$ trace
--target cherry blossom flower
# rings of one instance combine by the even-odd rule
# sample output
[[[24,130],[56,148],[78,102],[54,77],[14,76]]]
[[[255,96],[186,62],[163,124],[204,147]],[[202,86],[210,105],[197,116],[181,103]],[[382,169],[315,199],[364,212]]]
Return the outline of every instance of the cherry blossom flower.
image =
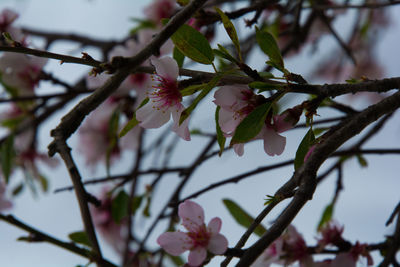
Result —
[[[207,251],[208,251],[214,254],[222,254],[226,251],[228,243],[226,238],[220,233],[219,234],[222,222],[220,218],[216,217],[210,220],[207,227],[204,222],[204,211],[202,207],[193,201],[187,200],[180,204],[179,207],[178,214],[182,221],[182,225],[189,231],[185,233],[180,231],[164,233],[158,237],[157,242],[166,252],[172,255],[177,256],[188,250],[190,251],[188,259],[188,264],[191,266],[199,266],[203,263],[207,256]]]
[[[275,240],[259,257],[253,264],[252,267],[269,267],[272,263],[281,264],[285,266],[289,265],[299,260],[300,266],[310,266],[313,261],[311,257],[308,252],[307,246],[303,238],[297,231],[295,227],[291,225],[289,225],[285,233],[282,234],[282,236]]]
[[[158,83],[148,92],[149,102],[139,109],[137,110],[136,115],[137,120],[140,121],[140,126],[144,128],[159,128],[170,120],[171,114],[174,122],[172,130],[180,136],[183,140],[190,141],[190,135],[188,127],[189,117],[179,125],[180,116],[185,107],[181,104],[182,96],[178,87],[177,79],[179,72],[178,66],[175,60],[169,57],[150,60],[155,67],[157,74],[153,77]]]
[[[264,103],[265,99],[263,96],[254,94],[247,86],[241,85],[235,85],[233,86],[222,86],[214,93],[214,103],[221,107],[219,111],[219,124],[226,137],[230,137],[233,136],[237,126],[241,123],[243,119],[247,116],[258,106]],[[286,138],[278,134],[292,128],[297,122],[302,112],[302,108],[299,106],[287,110],[280,115],[268,116],[265,122],[265,125],[254,139],[262,139],[264,142],[264,149],[267,154],[271,156],[282,154],[286,144]],[[244,152],[244,144],[234,144],[233,147],[236,154],[242,156]]]
[[[158,25],[162,25],[161,20],[164,18],[169,18],[176,12],[177,8],[176,1],[174,0],[155,0],[148,6],[144,9],[144,13],[148,19],[154,22]]]
[[[124,251],[124,249],[127,225],[127,220],[122,219],[119,224],[113,219],[112,214],[112,196],[107,188],[103,188],[99,200],[101,201],[101,205],[98,207],[91,205],[90,209],[93,220],[94,225],[101,235],[110,246],[114,248],[116,252],[122,255]]]
[[[141,129],[139,128],[135,128],[130,131],[115,144],[112,148],[110,147],[113,136],[110,135],[110,120],[113,113],[118,105],[113,99],[109,99],[95,110],[84,122],[82,126],[79,130],[79,141],[80,145],[78,149],[86,159],[86,164],[89,165],[94,166],[100,162],[106,160],[107,153],[109,153],[109,149],[112,149],[110,153],[110,159],[113,160],[120,156],[122,148],[132,150],[136,150],[138,146],[138,139]]]
[[[128,76],[121,84],[115,93],[111,96],[116,99],[130,95],[133,91],[135,93],[136,100],[135,105],[139,105],[145,97],[147,89],[152,86],[152,81],[149,74],[141,73],[136,73]],[[125,45],[121,45],[117,46],[110,51],[109,56],[110,62],[115,57],[130,57],[135,55],[139,51],[141,46],[134,40],[128,40]],[[95,89],[102,86],[112,75],[104,73],[102,73],[95,76],[91,75],[87,76],[86,81],[88,89]]]
[[[10,9],[5,9],[4,8],[0,14],[0,32],[2,33],[6,32],[10,34],[10,35],[13,40],[18,42],[24,46],[26,45],[26,35],[24,34],[23,33],[21,29],[13,26],[13,22],[20,16],[17,13]]]
[[[4,211],[5,210],[10,209],[12,207],[12,203],[6,198],[6,184],[5,186],[4,182],[0,181],[0,212]]]
[[[14,53],[4,53],[0,58],[0,68],[1,80],[8,88],[9,93],[19,96],[29,96],[34,94],[34,89],[37,87],[42,69],[47,62],[47,59],[39,57],[34,57],[28,56],[24,54]]]
[[[366,257],[368,267],[373,265],[373,260],[366,248],[367,246],[359,243],[357,242],[350,250],[349,252],[344,252],[337,254],[335,258],[326,260],[319,262],[315,262],[311,265],[309,266],[314,267],[337,267],[341,266],[352,267],[356,267],[359,260],[361,256]]]

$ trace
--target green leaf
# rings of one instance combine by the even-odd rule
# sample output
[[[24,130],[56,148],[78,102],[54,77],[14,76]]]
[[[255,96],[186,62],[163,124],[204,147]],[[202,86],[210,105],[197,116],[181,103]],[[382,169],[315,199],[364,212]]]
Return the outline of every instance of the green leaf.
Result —
[[[312,128],[311,127],[302,140],[296,152],[295,160],[294,162],[295,170],[299,169],[303,164],[304,163],[304,159],[311,146],[314,144],[315,138]]]
[[[215,114],[216,129],[217,137],[217,141],[220,148],[219,155],[220,157],[222,154],[225,146],[226,138],[225,136],[224,136],[219,124],[219,116],[220,106],[217,106]]]
[[[230,54],[228,50],[219,44],[218,45],[218,49],[213,49],[213,53],[218,56],[236,64],[238,64],[239,63],[237,59],[236,59],[231,55]]]
[[[177,256],[173,256],[167,253],[164,255],[166,256],[177,266],[184,266],[185,263],[183,259],[181,258],[183,257]]]
[[[265,200],[264,205],[268,205],[273,203],[279,200],[274,196],[272,195],[266,195],[267,198]]]
[[[145,217],[149,217],[151,216],[150,211],[151,200],[152,200],[150,193],[148,193],[148,195],[147,193],[145,197],[146,203],[146,204],[144,208],[142,213]]]
[[[366,167],[368,166],[368,162],[366,160],[364,156],[363,158],[363,156],[359,154],[357,155],[356,156],[361,167]]]
[[[217,85],[219,81],[222,77],[222,75],[218,74],[213,78],[213,79],[206,84],[204,86],[200,93],[194,100],[189,107],[182,111],[179,121],[179,125],[182,124],[183,121],[187,119],[192,112],[203,98],[206,97],[209,92]]]
[[[87,232],[79,231],[71,233],[68,235],[69,239],[76,243],[84,245],[88,247],[90,247],[92,246],[90,241],[86,233]]]
[[[177,47],[174,47],[173,52],[173,57],[177,63],[180,68],[182,68],[184,61],[185,56],[183,55]]]
[[[259,46],[264,53],[269,57],[270,61],[274,64],[276,68],[282,71],[285,69],[284,64],[279,48],[275,39],[272,34],[267,31],[263,30],[261,30],[256,27],[256,39]]]
[[[1,146],[0,150],[1,154],[0,153],[1,165],[2,170],[5,180],[5,182],[8,183],[12,170],[14,163],[15,156],[14,145],[14,136],[12,135],[5,140]]]
[[[12,195],[15,196],[19,195],[22,191],[24,188],[24,183],[20,183],[19,185],[12,190]]]
[[[196,30],[192,27],[188,25],[184,24],[171,36],[172,41],[182,54],[191,59],[199,63],[206,64],[212,64],[214,59],[214,55],[210,45],[208,41],[200,32]]]
[[[138,24],[133,28],[130,31],[130,35],[134,35],[140,31],[140,30],[145,29],[152,29],[156,27],[155,23],[154,22],[150,20],[145,20],[136,18],[132,18],[130,19]]]
[[[195,85],[191,85],[187,87],[180,91],[182,96],[186,96],[191,95],[203,89],[206,84],[197,84]]]
[[[231,141],[231,145],[239,143],[244,143],[252,139],[260,132],[262,128],[265,124],[265,120],[271,107],[271,103],[269,102],[261,105],[257,107],[246,117],[243,120],[237,127],[235,131],[234,135]]]
[[[118,136],[120,138],[124,136],[132,129],[140,123],[136,118],[136,114],[134,112],[133,117],[133,118],[126,123],[126,124],[120,132]]]
[[[189,4],[190,0],[177,0],[177,3],[182,6],[187,6],[185,5]]]
[[[322,215],[318,225],[317,230],[320,231],[325,224],[329,222],[332,218],[334,207],[335,206],[331,203],[332,204],[327,205]]]
[[[49,187],[48,183],[48,179],[44,176],[45,175],[39,174],[39,181],[43,192],[48,192]]]
[[[331,128],[321,127],[319,128],[314,128],[313,131],[315,136],[319,136],[320,135],[326,131],[330,129]]]
[[[143,195],[138,195],[140,196],[135,196],[132,201],[132,214],[136,214],[135,213],[139,208],[141,204],[143,199]]]
[[[251,216],[245,211],[237,204],[233,201],[229,199],[223,199],[223,202],[225,206],[236,221],[238,223],[246,228],[247,228],[252,224],[254,220],[252,216]],[[254,233],[259,236],[262,236],[266,231],[266,229],[260,224],[255,228]]]
[[[111,214],[114,221],[119,224],[123,218],[127,217],[128,215],[128,209],[129,197],[124,190],[121,190],[116,197],[112,200],[111,209]]]
[[[220,16],[225,29],[228,35],[232,41],[237,51],[237,53],[239,56],[240,61],[242,61],[241,53],[240,44],[236,30],[233,24],[225,13],[220,10],[219,8],[215,7],[214,8],[218,13]]]
[[[21,116],[15,117],[13,118],[5,119],[0,122],[1,126],[11,129],[13,129],[21,123],[25,118],[25,116],[23,115]]]
[[[108,128],[108,132],[109,142],[106,153],[106,167],[107,175],[109,175],[111,162],[111,154],[118,144],[118,135],[119,123],[120,113],[118,109],[116,109],[112,114],[109,121]]]
[[[275,76],[270,72],[258,72],[261,77],[266,79],[275,78]]]

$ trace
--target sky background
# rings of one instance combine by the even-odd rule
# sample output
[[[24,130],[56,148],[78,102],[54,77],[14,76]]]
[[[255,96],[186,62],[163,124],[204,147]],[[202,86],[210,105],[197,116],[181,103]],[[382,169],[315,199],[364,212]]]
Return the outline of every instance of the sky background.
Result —
[[[350,160],[344,166],[344,190],[339,199],[334,216],[341,223],[345,225],[344,236],[352,241],[371,242],[380,242],[384,234],[390,233],[390,229],[385,227],[385,223],[394,207],[399,201],[399,174],[400,168],[398,156],[366,156],[370,167],[361,169],[356,160]],[[17,11],[21,14],[15,25],[25,26],[36,29],[80,34],[103,39],[119,39],[125,37],[133,25],[129,18],[143,16],[143,7],[151,1],[125,0],[112,1],[96,0],[81,0],[59,1],[46,0],[32,1],[10,1],[2,0],[0,4],[0,9],[7,7]],[[28,190],[14,201],[14,207],[11,211],[16,217],[32,226],[42,230],[63,240],[67,240],[68,234],[82,229],[79,211],[74,194],[68,192],[53,194],[53,189],[70,185],[70,180],[64,167],[61,163],[58,169],[43,169],[50,181],[51,189],[49,193],[35,197]],[[217,215],[223,219],[222,233],[228,237],[230,247],[234,245],[245,230],[236,224],[223,206],[221,198],[232,198],[255,217],[263,208],[265,195],[274,193],[292,174],[294,168],[291,166],[254,176],[242,182],[216,189],[194,200],[205,208],[206,222]],[[239,157],[231,151],[224,153],[221,158],[205,162],[198,170],[183,191],[183,196],[187,196],[207,185],[259,167],[276,163],[292,158],[302,137],[306,133],[306,129],[297,129],[283,134],[287,137],[287,145],[282,157],[269,157],[264,153],[261,140],[246,145],[244,157]],[[32,244],[14,241],[19,237],[27,235],[13,226],[0,222],[0,266],[73,266],[86,263],[85,259],[48,244]],[[317,190],[313,198],[294,220],[295,225],[312,246],[316,234],[315,230],[323,209],[332,200],[336,175],[331,175]],[[377,52],[381,62],[385,67],[387,77],[399,76],[400,62],[398,47],[400,22],[396,16],[392,16],[394,22],[381,37],[382,41]],[[312,57],[307,49],[297,58],[285,61],[287,68],[293,72],[306,75],[317,58],[337,45],[328,37],[322,40],[322,50]],[[395,114],[386,125],[383,133],[377,135],[366,145],[370,148],[391,148],[398,147],[398,138],[400,131],[399,114]],[[206,138],[193,136],[190,143],[178,142],[177,155],[173,157],[173,163],[180,166],[190,163],[196,156],[202,146],[207,142]],[[45,69],[49,71],[53,70],[61,80],[76,81],[91,69],[87,67],[70,64],[60,65],[58,61],[50,60]],[[206,132],[214,131],[213,113],[208,113],[216,107],[209,101],[204,101],[198,113],[191,120],[190,129],[199,128]],[[169,196],[171,185],[179,180],[176,176],[170,175],[163,180],[156,193],[152,214],[157,214],[163,203]],[[47,152],[46,147],[50,141],[49,132],[58,123],[60,118],[66,111],[54,115],[40,130],[40,146],[43,152]],[[89,52],[95,59],[98,55],[90,49],[81,49],[74,43],[58,43],[52,47],[52,52],[65,53],[79,56],[81,51]],[[86,178],[97,177],[105,173],[101,167],[95,172],[85,166],[81,156],[74,151],[82,176]],[[116,174],[125,171],[134,157],[132,153],[126,153],[123,158],[111,171]],[[254,53],[251,65],[255,68],[262,68],[265,60],[259,60],[260,53]],[[285,201],[263,222],[267,226],[288,202]],[[102,247],[106,257],[118,262],[113,250],[103,243]],[[161,223],[149,243],[155,245],[155,239],[166,227]],[[48,84],[42,84],[39,92],[54,92],[55,89]],[[320,119],[337,116],[337,113],[320,111]],[[339,21],[334,25],[339,29],[346,26],[351,17]],[[150,136],[158,136],[164,129],[150,130]],[[68,141],[71,147],[76,147],[77,139],[75,135]],[[87,189],[94,193],[100,190],[100,186],[92,186]],[[145,231],[147,223],[141,220],[137,225]],[[243,20],[239,19],[236,26],[243,30]],[[327,168],[332,161],[328,160],[322,167],[320,172]],[[218,266],[221,260],[214,260],[210,266]],[[216,35],[224,40],[225,33],[221,31]],[[151,166],[153,159],[149,158],[146,162],[147,166]],[[400,8],[393,8],[392,14],[400,12]],[[357,105],[367,105],[361,101],[357,101]],[[249,240],[248,244],[255,240],[254,236]],[[71,109],[73,105],[68,105],[65,110]],[[144,183],[152,181],[145,177]]]

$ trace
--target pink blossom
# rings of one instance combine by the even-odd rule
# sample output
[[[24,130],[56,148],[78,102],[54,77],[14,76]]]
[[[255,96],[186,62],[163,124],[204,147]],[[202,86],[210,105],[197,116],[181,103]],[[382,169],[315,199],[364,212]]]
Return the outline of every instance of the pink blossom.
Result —
[[[155,67],[157,74],[153,77],[158,83],[148,92],[149,102],[141,108],[137,110],[136,115],[137,120],[140,121],[140,126],[144,128],[159,128],[170,120],[171,114],[174,122],[172,130],[178,134],[183,140],[190,141],[190,135],[188,127],[189,117],[179,125],[180,116],[185,107],[181,104],[182,96],[178,87],[177,79],[179,72],[178,66],[175,60],[169,57],[165,57],[158,59],[152,59],[152,63]]]
[[[117,108],[117,103],[109,99],[90,114],[88,118],[84,122],[82,126],[79,130],[79,145],[78,149],[86,159],[86,164],[94,166],[102,161],[105,162],[107,154],[111,148],[111,140],[116,137],[110,135],[110,120],[113,113]],[[119,157],[121,153],[121,148],[135,150],[138,146],[138,136],[140,133],[140,128],[135,128],[130,131],[115,144],[110,153],[111,161]]]
[[[285,233],[282,234],[282,236],[275,240],[259,257],[253,264],[252,267],[269,267],[272,263],[281,264],[285,266],[289,265],[299,260],[300,266],[309,266],[312,262],[312,258],[308,252],[307,246],[303,238],[297,231],[295,227],[291,225],[289,225]]]
[[[325,260],[321,262],[315,262],[311,265],[309,266],[316,267],[339,267],[343,266],[350,267],[356,267],[358,261],[361,255],[367,259],[367,263],[368,267],[373,265],[373,260],[366,248],[366,245],[362,245],[357,242],[350,250],[349,252],[342,252],[336,255],[336,257],[332,259]]]
[[[12,39],[22,44],[22,45],[26,45],[25,41],[26,37],[20,28],[17,28],[12,25],[13,23],[19,16],[17,13],[10,9],[5,9],[4,8],[0,14],[0,32],[2,33],[6,32],[9,33]]]
[[[237,127],[243,120],[247,116],[258,106],[265,102],[265,98],[261,95],[257,95],[250,91],[247,86],[241,85],[236,85],[232,86],[222,86],[214,93],[214,103],[220,107],[218,123],[226,137],[232,137]],[[297,122],[302,112],[302,108],[299,106],[287,110],[279,115],[271,116],[267,116],[264,127],[262,128],[260,132],[254,139],[262,139],[264,142],[264,149],[267,154],[271,156],[282,154],[286,144],[286,138],[278,134],[293,127]],[[236,154],[242,156],[244,152],[244,144],[234,144],[233,147]]]
[[[204,211],[202,207],[193,201],[187,200],[180,204],[179,207],[178,214],[182,221],[182,225],[189,231],[185,233],[180,231],[164,233],[158,237],[157,242],[166,252],[174,256],[177,256],[188,250],[190,251],[188,259],[188,264],[191,266],[199,266],[203,263],[207,256],[207,251],[208,251],[214,254],[222,254],[226,251],[228,243],[227,240],[220,232],[222,222],[220,218],[216,217],[210,220],[207,227],[204,222]]]
[[[318,240],[318,246],[320,249],[324,249],[327,245],[334,245],[339,247],[345,242],[342,236],[344,230],[344,226],[340,226],[336,223],[337,222],[331,221],[325,225],[320,231],[321,235],[322,235],[321,239]]]
[[[125,237],[125,233],[127,226],[127,220],[122,219],[120,223],[115,222],[112,216],[112,196],[107,188],[103,188],[102,192],[100,196],[101,205],[98,207],[90,206],[91,213],[93,220],[93,222],[96,228],[109,245],[115,249],[117,253],[122,254],[124,251]]]
[[[0,58],[0,70],[2,82],[12,89],[8,93],[19,96],[28,96],[34,94],[34,89],[37,87],[42,69],[47,62],[47,59],[38,57],[34,57],[28,56],[24,54],[14,53],[9,53],[5,52]]]
[[[7,199],[6,198],[6,184],[5,186],[4,182],[0,181],[0,212],[1,212],[5,210],[10,209],[12,207],[12,203]]]
[[[270,156],[281,155],[283,152],[286,145],[286,137],[282,136],[270,125],[266,124],[261,130],[259,134],[257,135],[256,139],[262,139],[263,141],[264,149],[265,153],[269,155]]]
[[[135,92],[136,102],[135,101],[136,106],[140,104],[143,100],[145,98],[147,89],[152,86],[152,81],[149,74],[141,73],[136,73],[128,76],[122,83],[112,97],[117,98],[128,96]],[[117,46],[110,51],[109,56],[110,62],[115,57],[130,57],[135,55],[140,49],[140,45],[136,41],[132,40],[128,40],[125,45],[121,45]],[[91,75],[86,77],[87,87],[90,89],[96,89],[104,84],[112,75],[104,73],[102,73],[95,76]]]
[[[148,19],[155,22],[156,24],[161,25],[161,20],[164,18],[169,18],[176,12],[177,8],[176,1],[174,0],[154,0],[150,5],[145,8],[144,13]]]
[[[213,102],[217,105],[221,107],[219,114],[219,124],[223,132],[227,134],[232,134],[243,119],[249,114],[260,104],[257,96],[244,85],[235,85],[231,86],[222,86],[215,92],[214,96],[215,100]]]

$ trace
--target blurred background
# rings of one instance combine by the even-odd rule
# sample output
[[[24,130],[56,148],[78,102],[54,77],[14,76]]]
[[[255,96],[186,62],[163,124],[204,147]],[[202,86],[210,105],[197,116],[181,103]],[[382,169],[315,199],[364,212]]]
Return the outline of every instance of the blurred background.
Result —
[[[341,224],[345,225],[344,236],[350,240],[369,243],[382,242],[384,234],[390,234],[392,230],[384,225],[400,198],[399,157],[391,155],[367,155],[368,167],[361,167],[355,158],[346,162],[343,169],[344,192],[340,195],[333,217]],[[55,1],[48,0],[34,1],[23,0],[15,1],[1,0],[0,9],[9,8],[21,14],[15,25],[43,31],[70,33],[106,40],[124,38],[135,25],[131,18],[143,18],[143,8],[151,2],[147,0],[121,1],[85,0]],[[83,230],[76,199],[73,192],[52,193],[54,190],[71,184],[67,171],[61,162],[55,170],[40,166],[49,179],[50,189],[48,193],[35,195],[28,190],[13,200],[13,207],[9,212],[28,224],[62,240],[68,240],[68,233]],[[223,221],[221,233],[228,237],[229,245],[233,247],[245,230],[235,222],[220,201],[225,198],[233,199],[254,217],[262,210],[266,195],[272,195],[293,174],[293,165],[250,177],[237,184],[230,184],[211,191],[195,199],[205,210],[206,222],[218,215]],[[264,153],[261,141],[255,141],[245,145],[245,154],[239,158],[232,150],[227,151],[219,158],[214,158],[201,165],[183,191],[183,196],[187,196],[210,184],[256,168],[292,159],[301,140],[308,129],[300,128],[283,133],[287,139],[286,149],[281,156],[270,157]],[[88,263],[85,259],[46,243],[29,243],[15,240],[28,234],[6,223],[0,221],[0,266],[74,266]],[[329,204],[333,197],[337,174],[333,173],[318,188],[313,198],[294,220],[294,224],[310,245],[315,241],[317,225],[325,206]],[[398,77],[400,68],[400,56],[398,52],[400,21],[398,17],[400,7],[391,7],[388,18],[391,22],[385,31],[378,36],[377,57],[383,68],[385,77]],[[285,60],[286,68],[293,72],[301,74],[310,82],[326,82],[320,79],[313,79],[312,74],[322,57],[339,49],[331,36],[325,36],[319,42],[318,50],[312,54],[312,47],[306,48],[299,54]],[[209,140],[205,137],[192,135],[192,142],[179,141],[171,162],[177,166],[190,164]],[[395,114],[385,126],[383,131],[368,142],[364,148],[394,148],[398,146],[400,133],[399,114]],[[214,107],[211,93],[209,99],[205,100],[192,118],[189,127],[210,133],[215,132]],[[72,82],[79,80],[90,71],[89,67],[72,64],[61,64],[56,60],[50,60],[44,70],[54,73],[60,79]],[[170,174],[162,180],[153,200],[151,214],[156,215],[172,191],[171,183],[177,183],[180,179],[174,174]],[[76,150],[78,140],[76,134],[68,141],[84,179],[105,176],[105,167],[99,166],[95,169],[87,167],[82,156]],[[39,149],[47,153],[47,146],[51,141],[49,133],[58,123],[60,119],[74,105],[67,105],[64,111],[55,113],[40,129]],[[58,42],[51,46],[51,51],[77,56],[86,51],[94,58],[100,58],[98,51],[80,47],[72,42]],[[111,173],[116,174],[129,170],[134,158],[134,153],[126,152],[111,169]],[[367,98],[361,96],[352,98],[346,97],[335,99],[349,103],[357,109],[371,104]],[[339,33],[346,34],[346,26],[355,17],[351,10],[347,15],[336,21],[334,25]],[[105,257],[118,264],[119,260],[113,249],[103,242],[102,247]],[[261,51],[252,54],[249,65],[256,69],[262,69],[265,60],[259,60]],[[156,239],[165,229],[167,225],[160,223],[148,242],[149,247],[156,247]],[[225,31],[220,26],[212,45],[228,42]],[[284,200],[263,223],[267,227],[288,202]],[[56,92],[60,89],[42,81],[38,92]],[[149,143],[169,126],[165,126],[161,129],[151,130],[145,141]],[[339,116],[335,112],[321,110],[317,119],[323,119]],[[242,18],[234,21],[239,33],[247,31]],[[151,220],[140,219],[135,225],[142,228],[144,234]],[[301,102],[297,96],[284,98],[288,107]],[[94,194],[98,194],[103,186],[95,185],[86,188]],[[150,167],[157,159],[150,157],[144,161]],[[321,174],[334,160],[328,160],[321,169]],[[139,190],[143,191],[146,183],[152,181],[144,178]],[[39,48],[43,45],[39,39],[33,39],[33,43]],[[218,266],[221,260],[214,260],[210,266]],[[347,147],[356,142],[352,141],[342,147]],[[253,236],[247,244],[257,239]],[[206,66],[205,71],[213,71]],[[11,183],[17,179],[12,178]]]

